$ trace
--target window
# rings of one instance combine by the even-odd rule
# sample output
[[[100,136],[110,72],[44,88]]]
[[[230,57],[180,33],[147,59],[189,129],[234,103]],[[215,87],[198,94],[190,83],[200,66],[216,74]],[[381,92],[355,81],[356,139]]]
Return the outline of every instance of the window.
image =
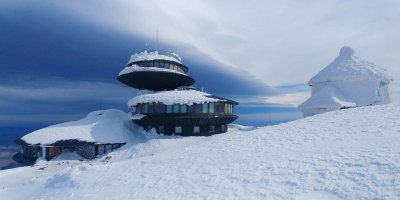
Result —
[[[172,105],[167,105],[166,107],[167,113],[172,113]]]
[[[100,145],[102,144],[98,145],[98,155],[100,155],[104,154],[105,149],[104,146],[105,145]]]
[[[164,133],[164,126],[158,126],[157,128],[157,132],[160,133]]]
[[[215,126],[214,125],[210,125],[210,132],[214,133],[215,131]]]
[[[166,109],[164,104],[159,103],[155,104],[157,105],[157,113],[165,113],[165,109]]]
[[[164,62],[160,62],[159,65],[160,68],[164,68],[165,64]]]
[[[179,134],[182,133],[182,127],[180,126],[175,126],[175,134]]]
[[[191,113],[202,113],[202,104],[194,104],[190,106],[189,105],[188,112]]]
[[[117,149],[118,147],[119,149],[119,144],[113,144],[112,147],[113,150]]]
[[[184,104],[180,106],[180,112],[182,113],[186,113],[187,111],[187,105]]]
[[[215,103],[211,102],[213,103],[209,103],[209,111],[210,113],[214,113],[215,109]]]
[[[105,151],[106,149],[106,153],[108,153],[112,151],[112,145],[105,145],[106,147]]]
[[[148,106],[148,113],[153,113],[154,111],[155,104],[153,103],[149,103]]]
[[[179,113],[179,106],[180,108],[179,104],[174,104],[173,107],[173,113]]]
[[[194,126],[193,129],[193,133],[200,133],[200,127],[198,126]]]
[[[204,113],[208,113],[208,103],[203,103],[202,106],[202,112]]]
[[[170,64],[169,63],[165,63],[164,68],[169,69],[170,68]]]
[[[144,113],[148,113],[148,103],[147,103],[145,104],[144,105]]]
[[[154,67],[159,67],[159,62],[154,62]]]

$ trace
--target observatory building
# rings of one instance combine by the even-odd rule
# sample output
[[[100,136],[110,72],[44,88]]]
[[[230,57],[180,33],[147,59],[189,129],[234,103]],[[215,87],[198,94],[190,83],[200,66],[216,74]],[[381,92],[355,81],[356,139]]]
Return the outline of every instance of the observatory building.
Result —
[[[149,52],[145,51],[132,55],[126,67],[119,73],[118,80],[131,87],[139,89],[138,95],[128,102],[128,106],[132,109],[131,118],[134,122],[142,126],[147,130],[154,129],[157,133],[169,135],[194,136],[206,136],[227,132],[227,125],[238,118],[234,113],[234,106],[239,104],[235,101],[209,94],[195,89],[192,85],[195,81],[188,73],[189,69],[181,62],[181,58],[177,54],[164,52],[155,51]]]

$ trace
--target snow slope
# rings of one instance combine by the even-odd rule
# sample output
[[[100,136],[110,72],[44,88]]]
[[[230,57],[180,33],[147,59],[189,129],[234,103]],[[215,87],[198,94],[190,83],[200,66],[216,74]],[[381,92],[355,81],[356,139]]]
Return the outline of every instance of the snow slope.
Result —
[[[99,160],[85,161],[58,160],[29,167],[0,171],[0,197],[6,199],[329,199],[400,199],[400,105],[388,105],[356,108],[331,112],[275,126],[259,128],[248,131],[242,131],[238,128],[232,129],[227,133],[208,137],[167,137],[150,134],[145,142],[134,145],[127,145]]]

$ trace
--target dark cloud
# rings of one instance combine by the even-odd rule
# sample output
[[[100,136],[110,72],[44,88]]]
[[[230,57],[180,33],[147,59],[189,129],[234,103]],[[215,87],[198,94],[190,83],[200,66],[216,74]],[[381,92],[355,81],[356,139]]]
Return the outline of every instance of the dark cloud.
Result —
[[[1,34],[0,41],[0,65],[2,72],[0,76],[0,107],[2,111],[0,115],[0,126],[12,125],[19,126],[32,125],[41,126],[80,118],[92,110],[112,107],[127,110],[126,101],[135,95],[136,90],[125,86],[116,80],[117,74],[125,65],[131,54],[147,49],[153,49],[157,48],[174,51],[182,55],[184,62],[190,69],[190,73],[196,80],[195,86],[208,92],[235,99],[251,98],[269,94],[274,91],[266,85],[240,70],[233,71],[214,60],[198,52],[194,47],[150,43],[148,38],[125,34],[109,30],[101,26],[90,24],[73,16],[73,13],[67,13],[49,6],[30,4],[8,9],[2,9],[0,13]]]

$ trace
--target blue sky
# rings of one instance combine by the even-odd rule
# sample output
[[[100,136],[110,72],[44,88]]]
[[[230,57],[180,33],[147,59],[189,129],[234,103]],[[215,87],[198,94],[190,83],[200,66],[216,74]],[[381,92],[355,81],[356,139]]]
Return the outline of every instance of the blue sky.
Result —
[[[395,1],[321,1],[256,1],[252,2],[232,1],[127,1],[123,0],[109,1],[33,1],[5,0],[0,3],[0,111],[0,134],[24,132],[59,122],[79,119],[92,110],[108,108],[117,108],[127,111],[126,102],[135,95],[136,91],[118,82],[116,76],[126,63],[131,54],[147,49],[160,49],[173,51],[181,55],[184,64],[189,67],[191,76],[196,80],[195,86],[210,93],[231,98],[241,103],[237,110],[240,117],[237,123],[249,125],[263,125],[296,119],[302,115],[295,107],[309,96],[308,80],[336,57],[339,49],[345,45],[353,46],[361,56],[386,68],[393,74],[400,74],[398,54],[400,46],[399,3]],[[395,101],[400,92],[395,83]],[[159,44],[155,41],[159,31]]]

